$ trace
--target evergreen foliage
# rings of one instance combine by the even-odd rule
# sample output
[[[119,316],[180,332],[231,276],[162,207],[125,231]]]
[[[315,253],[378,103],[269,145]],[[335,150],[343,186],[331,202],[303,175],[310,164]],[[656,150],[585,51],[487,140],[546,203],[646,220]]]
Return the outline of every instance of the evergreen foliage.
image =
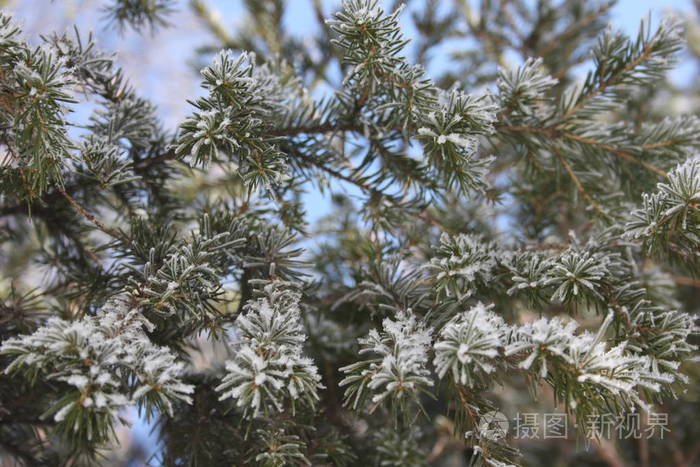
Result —
[[[696,114],[664,115],[646,96],[660,90],[686,39],[676,20],[643,21],[635,39],[605,26],[612,2],[482,1],[478,12],[466,1],[439,8],[435,0],[413,14],[417,31],[413,44],[401,31],[402,6],[387,12],[378,0],[349,0],[326,22],[323,2],[313,2],[320,31],[306,44],[289,34],[283,26],[284,1],[246,0],[251,29],[229,36],[204,1],[191,4],[220,40],[200,73],[203,96],[189,101],[193,110],[174,133],[162,128],[157,111],[88,34],[47,35],[33,47],[9,14],[0,14],[0,417],[0,460],[25,465],[107,465],[127,408],[154,422],[162,447],[150,463],[167,465],[449,465],[537,465],[528,445],[484,429],[490,413],[544,400],[575,421],[675,407],[697,383],[697,312],[700,263],[700,123]],[[104,1],[109,19],[138,30],[167,26],[175,1]],[[602,439],[593,440],[602,457],[660,466],[667,453],[624,444],[611,454]],[[455,53],[447,69],[433,73],[428,58],[452,37],[474,39],[475,48]],[[317,225],[309,225],[303,196],[310,188],[330,197],[334,207]],[[88,102],[95,110],[86,121],[77,121],[72,111]],[[591,71],[576,82],[574,69],[582,63]],[[692,440],[692,427],[678,432]],[[510,64],[506,50],[520,57]]]

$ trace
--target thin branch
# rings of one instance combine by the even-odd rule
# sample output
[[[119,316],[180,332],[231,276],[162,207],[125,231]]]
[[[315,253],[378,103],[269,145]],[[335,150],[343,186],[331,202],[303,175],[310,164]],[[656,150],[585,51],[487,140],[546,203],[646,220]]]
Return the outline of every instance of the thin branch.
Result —
[[[602,4],[597,10],[593,11],[570,26],[553,40],[548,42],[543,49],[536,51],[536,56],[545,57],[558,46],[584,29],[609,10],[612,4]]]
[[[606,462],[608,466],[613,467],[626,467],[626,463],[624,461],[620,456],[615,447],[610,441],[602,438],[595,438],[591,441],[595,446],[602,460]]]
[[[586,190],[579,179],[576,175],[568,161],[567,161],[559,151],[555,151],[560,161],[573,181],[576,186],[578,190],[582,195],[599,213],[605,217],[607,217],[607,215],[602,208],[592,197]]]
[[[271,129],[267,132],[270,136],[275,136],[279,137],[286,136],[294,136],[302,134],[310,134],[333,133],[348,131],[360,132],[363,129],[358,125],[354,123],[325,123],[321,124],[308,126],[288,127],[275,128]]]
[[[666,178],[668,173],[651,164],[644,161],[640,160],[630,153],[626,152],[602,142],[594,139],[580,136],[573,133],[558,131],[557,126],[541,128],[525,126],[521,126],[499,125],[497,128],[502,130],[514,132],[522,132],[534,134],[540,134],[553,139],[562,138],[568,139],[573,141],[598,147],[616,156],[631,162],[639,164],[651,171]]]
[[[559,122],[564,121],[573,115],[593,99],[604,92],[607,88],[616,84],[619,78],[630,71],[649,58],[651,51],[647,44],[645,46],[641,54],[636,58],[632,60],[619,72],[607,79],[600,82],[598,86],[582,97],[580,101],[560,117]]]
[[[383,195],[382,192],[364,182],[347,175],[340,171],[328,166],[301,152],[294,151],[294,157],[300,159],[309,164],[327,173],[335,178],[351,184],[359,188],[364,192],[368,194]]]
[[[566,133],[561,133],[561,136],[575,141],[599,147],[611,153],[612,154],[627,160],[641,165],[653,172],[666,178],[668,173],[644,161],[638,159],[632,155],[624,151],[615,148],[609,145],[593,139],[579,136],[572,133],[564,132]]]
[[[95,225],[98,229],[133,249],[134,245],[132,241],[125,237],[115,229],[107,226],[99,220],[91,213],[88,211],[63,189],[58,190],[64,198],[81,214],[89,221]]]
[[[501,51],[508,45],[493,36],[487,31],[480,27],[479,22],[479,18],[472,8],[470,4],[469,0],[462,0],[457,4],[460,8],[470,31],[484,46],[487,52],[493,56],[501,67],[508,67]]]
[[[672,276],[672,280],[677,284],[696,288],[700,288],[700,279],[690,277],[680,276]]]

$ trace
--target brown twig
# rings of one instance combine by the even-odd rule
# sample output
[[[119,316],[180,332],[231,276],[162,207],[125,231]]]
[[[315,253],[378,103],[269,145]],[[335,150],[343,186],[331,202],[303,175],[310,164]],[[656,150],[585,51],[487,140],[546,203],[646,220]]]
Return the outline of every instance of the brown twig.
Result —
[[[114,229],[107,226],[99,220],[91,213],[88,211],[81,205],[70,195],[65,190],[61,189],[59,191],[61,194],[71,205],[75,209],[89,221],[95,225],[98,229],[117,240],[130,247],[133,248],[134,244],[128,238],[124,237],[121,233]]]
[[[696,288],[700,288],[700,279],[690,277],[682,276],[672,276],[672,280],[677,284]]]
[[[595,146],[625,160],[639,164],[651,171],[666,178],[667,173],[661,169],[644,161],[637,159],[634,155],[594,139],[581,136],[568,132],[562,132],[555,126],[541,128],[525,126],[521,126],[499,125],[498,128],[502,130],[514,132],[521,132],[535,134],[541,134],[553,139],[564,138],[584,144]]]
[[[652,52],[646,44],[641,54],[638,57],[631,61],[619,72],[615,74],[608,79],[601,81],[598,86],[582,97],[580,101],[560,117],[559,122],[563,121],[572,116],[588,103],[600,94],[604,93],[607,88],[616,84],[618,79],[623,75],[633,69],[641,63],[648,59]]]
[[[583,186],[581,182],[573,170],[573,169],[569,163],[563,156],[559,151],[555,151],[560,161],[565,168],[567,172],[579,191],[589,204],[593,206],[599,213],[605,217],[607,217],[607,214],[602,208],[592,197]]]
[[[658,174],[666,178],[668,173],[644,161],[639,160],[632,155],[626,152],[591,138],[588,138],[576,135],[572,133],[564,132],[566,133],[561,133],[561,136],[575,141],[599,147],[611,153],[612,154],[627,160],[640,164],[649,170]]]
[[[613,443],[603,438],[597,438],[593,437],[592,443],[596,448],[601,458],[611,467],[626,467],[626,464],[620,456]]]

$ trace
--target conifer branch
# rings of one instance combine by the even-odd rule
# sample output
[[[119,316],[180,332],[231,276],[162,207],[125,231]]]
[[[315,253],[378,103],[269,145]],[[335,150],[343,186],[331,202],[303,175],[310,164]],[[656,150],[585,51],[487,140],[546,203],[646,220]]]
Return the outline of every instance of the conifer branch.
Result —
[[[535,455],[557,464],[569,461],[549,443],[518,442],[523,458],[508,437],[489,426],[503,409],[549,411],[518,392],[545,390],[570,421],[624,416],[672,401],[674,410],[692,411],[682,394],[693,381],[699,329],[693,310],[700,262],[700,120],[692,114],[671,116],[656,96],[677,93],[663,80],[683,43],[678,24],[664,19],[654,31],[645,21],[635,39],[604,27],[613,2],[481,2],[476,10],[467,0],[450,4],[428,0],[409,18],[375,0],[347,0],[327,22],[321,0],[310,0],[321,28],[303,39],[288,31],[285,1],[248,0],[240,30],[230,32],[203,0],[190,5],[216,37],[201,51],[200,94],[192,97],[190,113],[171,134],[160,122],[160,112],[88,34],[47,35],[37,48],[8,15],[0,14],[0,147],[7,155],[0,176],[0,372],[0,462],[52,465],[135,461],[116,457],[114,429],[128,406],[155,423],[160,449],[153,462],[169,465],[421,465],[455,456],[476,467],[516,466]],[[164,27],[188,14],[172,16],[172,0],[101,0],[109,19],[136,29]],[[618,440],[619,449],[600,440],[589,459],[619,466],[624,452],[648,466],[666,461],[655,440]],[[690,463],[698,453],[693,429],[679,418],[674,424],[674,460]],[[472,37],[438,71],[428,52],[445,50],[451,40]],[[414,62],[400,21],[412,19],[421,37]],[[591,68],[583,83],[575,84],[571,69],[582,62]],[[307,205],[323,195],[333,208],[322,212]],[[509,51],[524,55],[518,67],[504,67]],[[3,297],[3,277],[14,278]],[[75,103],[93,113],[70,112]]]
[[[559,160],[566,170],[569,176],[574,183],[577,189],[589,204],[603,217],[607,217],[607,213],[603,209],[601,205],[595,201],[585,188],[574,171],[570,164],[560,152],[555,150],[556,153]]]
[[[133,244],[129,239],[125,237],[116,230],[107,226],[99,220],[91,213],[87,210],[63,189],[58,189],[59,193],[70,203],[73,208],[100,230],[111,237],[119,241],[125,245],[133,248]]]

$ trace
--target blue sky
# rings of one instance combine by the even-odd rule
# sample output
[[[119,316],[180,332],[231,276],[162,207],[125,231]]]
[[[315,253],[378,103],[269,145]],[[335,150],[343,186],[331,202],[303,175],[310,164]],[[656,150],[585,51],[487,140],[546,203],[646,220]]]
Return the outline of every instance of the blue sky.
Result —
[[[67,30],[76,23],[82,31],[94,30],[101,49],[118,52],[117,60],[124,68],[125,73],[139,89],[153,101],[161,111],[165,127],[174,129],[190,110],[184,99],[195,97],[200,91],[196,71],[192,64],[194,48],[212,42],[209,34],[188,8],[188,0],[176,0],[179,10],[171,17],[175,27],[159,30],[154,34],[139,35],[131,31],[121,35],[106,24],[99,7],[108,0],[9,0],[9,7],[24,24],[29,36],[38,41],[38,33]],[[651,12],[653,22],[657,22],[665,10],[674,10],[686,15],[695,15],[692,0],[620,0],[612,12],[612,24],[631,34],[636,33],[641,19]],[[288,0],[285,21],[288,30],[297,35],[304,36],[315,30],[317,24],[311,9],[311,0]],[[211,7],[219,12],[223,23],[233,31],[245,20],[242,0],[206,0]],[[682,66],[672,74],[679,81],[686,81],[695,76],[696,69]],[[461,41],[453,41],[452,45],[436,53],[432,64],[438,63],[446,57],[450,47],[458,47]],[[341,0],[325,0],[324,7],[327,15],[337,10]],[[412,31],[410,15],[404,13],[405,32],[410,37]],[[418,0],[409,3],[422,4]],[[446,5],[452,0],[443,0]],[[471,0],[472,5],[479,0]]]
[[[689,11],[693,9],[692,0],[619,0],[613,11],[613,22],[629,32],[635,31],[639,23],[639,19],[650,11],[657,15],[665,9],[678,9],[684,11]],[[288,13],[286,23],[290,30],[303,34],[308,30],[310,24],[314,24],[315,20],[309,9],[310,0],[288,0]],[[221,10],[223,18],[236,18],[243,10],[242,2],[233,0],[210,0],[209,4]],[[326,11],[335,11],[334,4],[339,6],[340,2],[325,0]],[[473,0],[472,4],[477,3]]]

